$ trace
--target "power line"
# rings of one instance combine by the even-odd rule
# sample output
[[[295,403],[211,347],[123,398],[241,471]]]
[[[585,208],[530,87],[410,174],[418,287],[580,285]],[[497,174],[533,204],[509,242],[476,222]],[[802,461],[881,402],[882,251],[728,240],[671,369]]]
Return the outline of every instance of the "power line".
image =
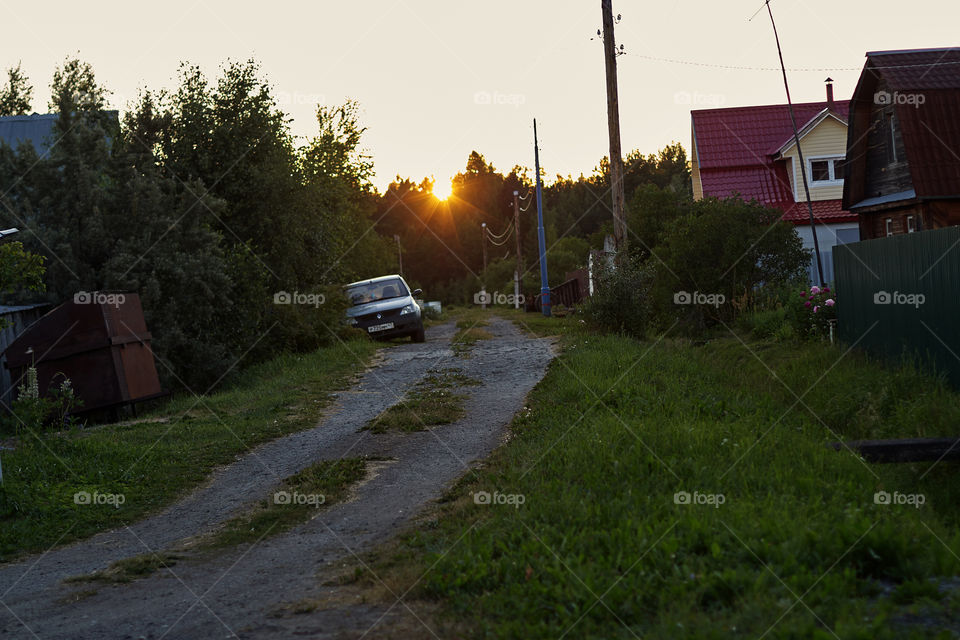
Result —
[[[500,240],[512,233],[513,229],[513,225],[509,225],[505,231],[501,234],[495,234],[491,231],[489,226],[485,227],[487,234],[492,238],[490,239]]]
[[[626,53],[625,55],[632,56],[652,61],[702,67],[736,70],[776,72],[781,72],[780,67],[758,67],[729,65],[713,63],[708,63],[659,57],[632,53]],[[859,71],[860,67],[842,68],[832,68],[823,67],[819,68],[788,68],[787,71],[794,72],[826,72],[849,71]]]
[[[490,243],[495,246],[501,246],[507,243],[512,235],[514,228],[512,224],[508,229],[502,236],[496,239],[488,237]],[[484,227],[487,229],[488,235],[493,235],[489,231],[489,227]]]
[[[665,58],[640,54],[626,53],[625,55],[641,58],[651,61],[709,68],[750,71],[781,72],[781,67],[759,67],[731,65]],[[786,68],[787,72],[827,72],[850,71],[860,71],[862,67],[806,67],[804,68]],[[899,65],[882,65],[872,66],[871,69],[899,69],[921,67],[928,67],[952,64],[960,64],[959,60],[932,63],[923,63]]]

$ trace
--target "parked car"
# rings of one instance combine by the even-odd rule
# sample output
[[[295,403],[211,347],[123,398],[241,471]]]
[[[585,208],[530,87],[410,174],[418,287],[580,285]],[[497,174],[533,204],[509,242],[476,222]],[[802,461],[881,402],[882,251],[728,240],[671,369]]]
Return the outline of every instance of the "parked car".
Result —
[[[404,279],[398,275],[387,275],[368,280],[354,282],[344,287],[348,299],[351,305],[347,311],[347,321],[350,325],[363,330],[376,339],[410,336],[414,342],[424,342],[425,338],[421,309],[414,298],[423,292],[419,289],[411,291]]]

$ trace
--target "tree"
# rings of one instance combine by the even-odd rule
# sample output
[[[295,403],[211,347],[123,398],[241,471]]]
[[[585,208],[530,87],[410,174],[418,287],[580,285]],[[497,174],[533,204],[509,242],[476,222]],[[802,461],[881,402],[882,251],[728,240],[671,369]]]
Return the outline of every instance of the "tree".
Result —
[[[43,291],[44,257],[25,250],[22,242],[9,241],[0,245],[0,297],[23,290]]]
[[[0,116],[27,115],[31,110],[32,94],[33,90],[28,79],[21,71],[21,62],[16,67],[12,67],[7,70],[8,80],[7,84],[0,88]]]
[[[652,282],[649,303],[658,317],[662,329],[667,329],[673,319],[681,322],[686,329],[696,331],[722,321],[728,322],[737,314],[737,304],[745,301],[765,284],[791,282],[801,277],[809,262],[809,256],[792,225],[781,220],[782,211],[734,198],[722,200],[708,198],[693,203],[662,232],[660,242],[646,261],[651,266]],[[692,299],[695,292],[711,298],[705,303]]]

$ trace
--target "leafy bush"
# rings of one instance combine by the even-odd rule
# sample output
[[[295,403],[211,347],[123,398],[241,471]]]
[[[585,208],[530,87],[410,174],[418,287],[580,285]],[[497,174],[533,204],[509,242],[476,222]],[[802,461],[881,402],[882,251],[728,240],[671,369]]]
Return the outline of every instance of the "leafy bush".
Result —
[[[755,309],[758,292],[771,285],[779,297],[782,283],[796,282],[804,272],[809,258],[792,226],[780,220],[781,211],[737,198],[722,200],[710,198],[694,202],[670,192],[648,187],[638,190],[632,201],[628,220],[631,227],[630,257],[618,268],[622,273],[601,274],[597,281],[597,292],[588,305],[592,321],[601,328],[641,335],[648,329],[664,331],[675,329],[687,334],[698,333],[717,325],[727,325],[744,313]],[[790,311],[765,316],[759,331],[771,335],[780,331]]]
[[[650,265],[635,255],[614,269],[603,265],[595,271],[595,293],[584,303],[583,312],[589,322],[602,330],[625,334],[642,339],[647,332],[650,320],[650,293],[653,275]]]

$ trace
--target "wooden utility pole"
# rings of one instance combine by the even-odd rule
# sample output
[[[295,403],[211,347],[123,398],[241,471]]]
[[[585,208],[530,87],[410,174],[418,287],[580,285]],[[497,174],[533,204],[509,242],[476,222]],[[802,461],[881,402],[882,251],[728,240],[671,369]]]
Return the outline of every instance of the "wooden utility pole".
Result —
[[[482,251],[483,259],[482,282],[483,302],[482,300],[481,308],[486,309],[486,283],[487,261],[487,233],[486,224],[485,222],[481,224],[482,230]]]
[[[515,219],[515,227],[514,231],[516,238],[516,255],[515,292],[515,308],[519,308],[519,297],[522,287],[521,280],[523,272],[521,248],[520,226],[519,219],[519,191],[514,190],[513,193],[513,200]]]
[[[604,52],[606,76],[608,121],[610,155],[609,159],[614,221],[614,238],[618,254],[627,249],[627,228],[625,218],[625,201],[623,179],[623,167],[620,136],[616,60],[617,52],[614,35],[614,24],[611,0],[601,0]]]

